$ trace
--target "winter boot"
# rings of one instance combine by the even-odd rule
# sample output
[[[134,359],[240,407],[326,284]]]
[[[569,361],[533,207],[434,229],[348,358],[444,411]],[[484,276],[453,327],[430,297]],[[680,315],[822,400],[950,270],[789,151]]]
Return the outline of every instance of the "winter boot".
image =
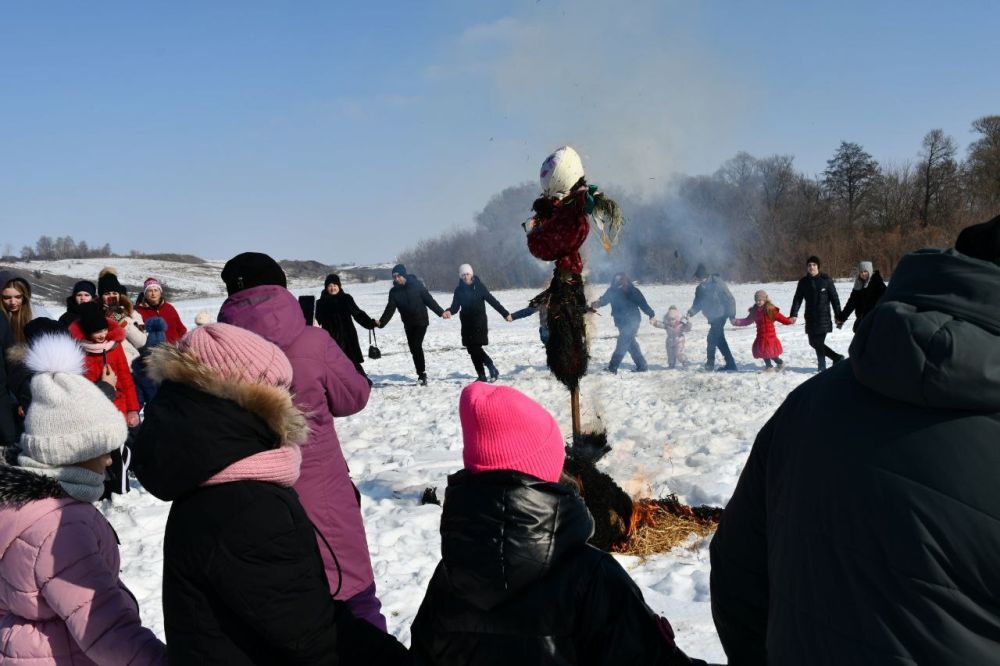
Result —
[[[418,384],[421,386],[427,386],[427,377],[426,373],[420,373],[418,376]]]
[[[487,377],[483,374],[479,374],[476,380],[474,381],[482,382],[486,382],[488,381]]]
[[[494,363],[490,363],[487,367],[489,374],[489,382],[491,383],[496,382],[500,375],[500,374]]]

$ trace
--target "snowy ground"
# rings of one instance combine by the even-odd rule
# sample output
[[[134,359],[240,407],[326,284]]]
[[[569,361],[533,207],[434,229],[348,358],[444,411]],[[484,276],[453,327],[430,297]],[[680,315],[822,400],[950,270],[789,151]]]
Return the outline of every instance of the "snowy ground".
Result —
[[[740,368],[739,374],[701,372],[707,323],[700,315],[687,339],[688,368],[667,370],[663,332],[645,323],[638,338],[652,366],[647,374],[632,374],[629,358],[618,375],[603,373],[616,336],[608,307],[593,318],[591,371],[581,384],[584,421],[605,426],[613,449],[598,465],[635,496],[660,497],[673,492],[688,504],[724,505],[733,490],[756,433],[790,390],[813,375],[815,361],[801,324],[779,328],[789,369],[777,374],[761,374],[762,365],[751,357],[753,326],[726,332]],[[365,363],[376,385],[366,410],[336,423],[353,476],[360,489],[377,584],[392,633],[409,644],[409,629],[439,556],[439,506],[418,504],[423,488],[434,485],[442,496],[448,474],[461,467],[461,436],[457,407],[460,390],[475,377],[472,365],[460,344],[459,321],[433,320],[425,341],[430,385],[418,388],[398,316],[378,336],[383,358]],[[708,541],[641,561],[630,557],[618,558],[639,584],[649,604],[673,623],[679,645],[693,656],[724,661],[710,614]],[[137,488],[107,511],[122,541],[123,578],[140,600],[144,621],[163,637],[160,595],[163,532],[169,507]],[[570,420],[568,394],[547,372],[535,317],[508,324],[491,311],[490,352],[502,374],[501,380],[527,393],[551,410],[568,433]],[[694,285],[641,287],[659,316],[672,304],[686,310],[693,297]],[[362,308],[377,318],[384,306],[389,283],[347,286]],[[217,312],[222,296],[175,304],[189,327],[199,310]],[[784,313],[790,308],[794,283],[763,285]],[[524,306],[533,290],[495,292],[510,310]],[[735,285],[738,314],[747,311],[758,285]],[[845,354],[852,337],[848,327],[829,336],[830,347]],[[850,294],[850,282],[837,285],[843,300]],[[434,294],[445,308],[451,294]]]

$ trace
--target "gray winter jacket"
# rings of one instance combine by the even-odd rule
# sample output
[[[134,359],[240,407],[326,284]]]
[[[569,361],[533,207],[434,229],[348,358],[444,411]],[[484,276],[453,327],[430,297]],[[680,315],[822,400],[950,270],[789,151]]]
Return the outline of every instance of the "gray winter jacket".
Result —
[[[692,317],[700,311],[710,321],[724,317],[728,319],[735,317],[735,300],[727,285],[719,275],[713,274],[707,281],[697,286],[694,301],[687,314]]]
[[[761,430],[711,546],[711,591],[714,620],[731,664],[993,664],[1000,656],[1000,423],[1000,267],[950,251],[921,251],[903,258],[881,303],[862,322],[850,350],[851,364],[839,364],[795,389]]]

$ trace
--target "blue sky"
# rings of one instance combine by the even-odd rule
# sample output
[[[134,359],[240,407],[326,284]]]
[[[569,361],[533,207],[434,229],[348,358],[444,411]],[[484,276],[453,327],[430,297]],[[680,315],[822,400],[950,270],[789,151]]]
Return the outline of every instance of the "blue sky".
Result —
[[[580,147],[591,180],[650,194],[666,186],[675,173],[709,173],[738,151],[793,154],[799,170],[818,174],[841,140],[857,141],[882,162],[913,160],[925,132],[940,126],[965,150],[974,118],[1000,112],[1000,69],[992,54],[1000,3],[650,1],[400,2],[22,2],[0,0],[0,224],[14,252],[43,234],[110,243],[116,251],[175,251],[222,259],[250,248],[283,257],[338,262],[388,261],[420,239],[466,225],[491,196],[506,186],[533,180],[544,155],[565,142]]]

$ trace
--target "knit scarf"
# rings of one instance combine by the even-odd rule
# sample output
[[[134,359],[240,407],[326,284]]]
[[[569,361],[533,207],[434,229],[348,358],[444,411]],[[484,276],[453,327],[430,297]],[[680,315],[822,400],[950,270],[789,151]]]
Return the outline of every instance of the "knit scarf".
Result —
[[[299,445],[287,444],[278,448],[258,453],[233,463],[202,483],[201,486],[213,486],[238,481],[251,480],[271,483],[285,487],[292,487],[299,477],[302,458]]]
[[[82,502],[93,503],[100,499],[104,492],[104,475],[75,465],[53,466],[42,463],[22,453],[17,458],[17,465],[22,468],[35,474],[55,479],[69,496]]]

